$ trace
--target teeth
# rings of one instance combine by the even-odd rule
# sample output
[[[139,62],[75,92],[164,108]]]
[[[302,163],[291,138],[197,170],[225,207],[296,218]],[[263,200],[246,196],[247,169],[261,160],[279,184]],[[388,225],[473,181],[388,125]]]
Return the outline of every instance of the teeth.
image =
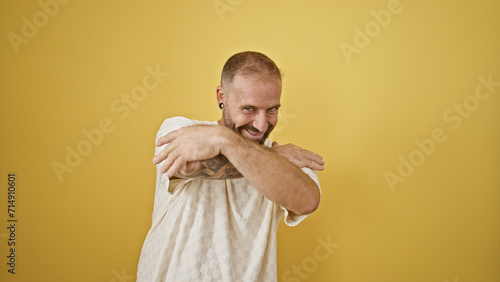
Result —
[[[259,135],[259,133],[258,132],[254,132],[248,129],[246,129],[250,134],[255,135]]]

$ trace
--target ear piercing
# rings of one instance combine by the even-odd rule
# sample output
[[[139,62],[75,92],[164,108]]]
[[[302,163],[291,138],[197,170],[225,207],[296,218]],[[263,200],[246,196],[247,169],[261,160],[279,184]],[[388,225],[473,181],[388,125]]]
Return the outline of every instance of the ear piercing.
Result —
[[[223,109],[224,107],[224,103],[220,103],[219,106],[220,109]]]

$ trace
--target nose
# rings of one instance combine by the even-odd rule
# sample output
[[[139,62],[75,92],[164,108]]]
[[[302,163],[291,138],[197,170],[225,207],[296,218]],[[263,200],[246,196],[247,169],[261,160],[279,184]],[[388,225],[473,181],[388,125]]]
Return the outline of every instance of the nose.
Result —
[[[266,119],[266,115],[265,112],[262,112],[257,115],[253,123],[253,127],[257,129],[261,132],[266,132],[268,128],[268,123]]]

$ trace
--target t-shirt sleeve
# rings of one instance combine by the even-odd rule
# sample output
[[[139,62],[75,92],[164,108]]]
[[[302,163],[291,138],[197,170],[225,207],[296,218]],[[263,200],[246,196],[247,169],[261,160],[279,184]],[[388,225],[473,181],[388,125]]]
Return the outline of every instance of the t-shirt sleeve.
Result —
[[[157,133],[155,141],[169,133],[170,133],[183,127],[195,125],[197,123],[190,119],[183,117],[171,117],[173,118],[166,119],[161,126]],[[157,170],[157,178],[159,188],[163,189],[163,188],[167,190],[167,192],[172,193],[177,185],[174,185],[177,183],[170,183],[169,179],[166,175],[161,173],[160,170],[161,166],[165,163],[163,161],[156,166]],[[156,147],[155,151],[155,155],[162,151],[168,144],[158,147]]]
[[[284,220],[287,226],[295,226],[297,225],[309,215],[310,214],[301,215],[297,215],[283,207],[280,208],[284,210]],[[316,171],[306,167],[302,168],[302,169],[317,185],[319,190],[320,196],[321,198],[321,190],[319,182]]]

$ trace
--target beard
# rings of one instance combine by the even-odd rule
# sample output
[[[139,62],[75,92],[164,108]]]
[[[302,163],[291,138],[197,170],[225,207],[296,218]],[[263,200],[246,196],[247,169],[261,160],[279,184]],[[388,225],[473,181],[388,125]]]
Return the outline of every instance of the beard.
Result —
[[[261,133],[261,131],[260,131],[254,127],[249,123],[248,124],[237,127],[236,126],[234,122],[229,113],[229,111],[227,107],[226,106],[223,110],[223,115],[224,125],[227,127],[231,128],[231,129],[239,134],[244,137],[242,133],[242,130],[246,129],[252,132],[257,133]],[[268,127],[262,138],[259,140],[254,140],[251,139],[249,140],[257,142],[262,145],[268,137],[270,133],[271,133],[274,127],[272,124],[268,122]]]

